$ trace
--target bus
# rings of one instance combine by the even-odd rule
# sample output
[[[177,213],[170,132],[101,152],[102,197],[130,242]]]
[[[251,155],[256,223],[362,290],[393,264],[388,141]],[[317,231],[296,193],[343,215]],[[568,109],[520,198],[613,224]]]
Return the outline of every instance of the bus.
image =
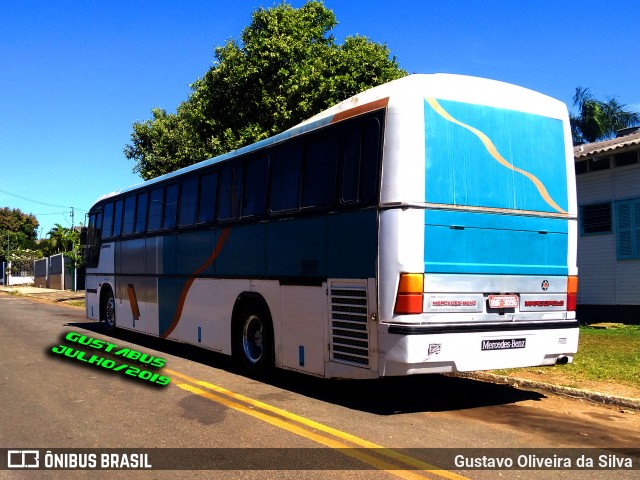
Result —
[[[118,327],[231,355],[253,376],[275,367],[327,378],[362,379],[413,374],[455,372],[569,363],[577,351],[579,326],[575,313],[577,288],[576,244],[577,240],[576,199],[571,133],[565,104],[525,88],[493,80],[448,74],[416,74],[367,90],[274,137],[102,197],[91,207],[83,243],[86,266],[86,315],[110,328]]]

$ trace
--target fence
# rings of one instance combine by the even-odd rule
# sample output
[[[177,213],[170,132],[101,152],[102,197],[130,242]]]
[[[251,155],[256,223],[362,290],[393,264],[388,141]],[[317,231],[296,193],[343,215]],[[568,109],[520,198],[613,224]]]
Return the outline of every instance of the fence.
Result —
[[[84,289],[84,269],[80,269],[74,270],[71,265],[71,260],[62,254],[58,254],[34,262],[34,283],[35,287],[48,288],[62,290],[80,290]]]
[[[2,262],[2,273],[1,277],[2,279],[1,283],[8,286],[13,285],[26,285],[34,283],[34,266],[32,260],[16,260],[12,262]]]

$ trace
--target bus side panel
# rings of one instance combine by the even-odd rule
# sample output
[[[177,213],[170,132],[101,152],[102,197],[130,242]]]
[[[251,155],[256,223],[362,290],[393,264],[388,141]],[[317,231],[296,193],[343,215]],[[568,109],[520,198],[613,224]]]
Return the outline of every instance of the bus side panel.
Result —
[[[282,219],[267,223],[267,241],[261,244],[266,246],[266,272],[269,277],[283,278],[308,277],[327,278],[327,219],[325,215],[316,217],[300,219]]]
[[[375,277],[376,271],[378,231],[377,210],[371,209],[328,216],[328,277],[333,278],[350,278],[365,279]]]
[[[178,324],[176,328],[176,335],[183,342],[225,353],[230,355],[232,351],[231,346],[231,320],[234,306],[239,293],[250,291],[250,280],[238,280],[225,279],[201,278],[194,280],[186,295]]]
[[[281,344],[282,367],[323,376],[325,357],[327,352],[326,327],[327,310],[326,291],[326,282],[321,286],[304,286],[294,285],[290,286],[282,285],[281,290],[282,305]]]

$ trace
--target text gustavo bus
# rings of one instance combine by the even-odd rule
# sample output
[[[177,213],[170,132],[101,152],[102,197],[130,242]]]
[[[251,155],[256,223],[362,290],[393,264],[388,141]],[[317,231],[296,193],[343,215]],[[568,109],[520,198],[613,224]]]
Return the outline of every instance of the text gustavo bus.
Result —
[[[170,383],[170,378],[162,375],[127,364],[119,364],[114,360],[93,354],[65,345],[53,346],[51,351],[56,354],[71,358],[81,362],[114,371],[121,371],[127,375],[159,385],[165,386]],[[117,345],[101,340],[93,338],[74,332],[70,332],[64,337],[67,341],[105,352],[116,357],[135,361],[148,367],[161,368],[166,364],[165,359],[145,354],[129,348],[123,348],[119,349]]]

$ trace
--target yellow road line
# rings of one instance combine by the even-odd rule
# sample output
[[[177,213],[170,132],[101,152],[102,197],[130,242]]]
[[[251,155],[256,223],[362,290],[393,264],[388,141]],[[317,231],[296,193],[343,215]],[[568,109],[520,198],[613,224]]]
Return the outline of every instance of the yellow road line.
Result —
[[[250,398],[210,383],[201,381],[171,370],[165,369],[169,374],[237,400],[297,423],[326,433],[343,440],[367,449],[374,449],[377,454],[420,470],[424,470],[450,480],[462,480],[467,478],[440,468],[352,435],[268,404]],[[248,409],[243,405],[230,402],[242,406],[242,411],[251,415],[259,413],[252,409]],[[274,424],[271,420],[278,420],[273,417],[262,414],[265,418],[259,417],[265,421]],[[349,445],[336,446],[328,445],[320,440],[312,439],[333,448],[349,448]],[[308,430],[302,430],[303,433],[293,432],[307,437]],[[218,396],[214,396],[219,399],[229,402],[230,401]],[[291,426],[290,422],[285,424]]]
[[[336,449],[341,453],[368,464],[380,470],[387,471],[407,480],[424,480],[425,477],[410,471],[403,471],[396,465],[385,462],[378,459],[361,451],[350,448],[345,444],[329,438],[309,431],[289,422],[284,421],[277,418],[252,409],[248,407],[238,403],[210,393],[188,384],[177,384],[177,386],[185,390],[239,411],[256,418],[293,433],[304,437],[331,448]]]

